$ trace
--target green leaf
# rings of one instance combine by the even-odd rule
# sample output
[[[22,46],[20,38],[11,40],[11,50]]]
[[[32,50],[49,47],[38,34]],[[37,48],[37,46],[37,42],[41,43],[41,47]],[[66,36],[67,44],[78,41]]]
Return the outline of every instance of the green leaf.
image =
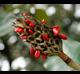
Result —
[[[43,9],[36,9],[36,11],[35,18],[41,21],[43,19],[45,19],[47,22],[49,20],[47,15]]]
[[[2,25],[4,26],[0,26],[0,36],[3,36],[7,34],[12,31],[12,24],[11,26],[12,22],[13,21],[9,22],[11,21],[8,22],[4,24]],[[6,24],[6,25],[5,26],[5,24]]]

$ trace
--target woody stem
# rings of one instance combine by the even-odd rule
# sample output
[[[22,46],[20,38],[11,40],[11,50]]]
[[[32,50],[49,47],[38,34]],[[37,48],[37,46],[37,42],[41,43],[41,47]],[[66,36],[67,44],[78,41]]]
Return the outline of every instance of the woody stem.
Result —
[[[59,52],[59,54],[58,54],[61,59],[68,65],[74,69],[80,71],[80,65],[76,63],[68,56],[63,52]]]

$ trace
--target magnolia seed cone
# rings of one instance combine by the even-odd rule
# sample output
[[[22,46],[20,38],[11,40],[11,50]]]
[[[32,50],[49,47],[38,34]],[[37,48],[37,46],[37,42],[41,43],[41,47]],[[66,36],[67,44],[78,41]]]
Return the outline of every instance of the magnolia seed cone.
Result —
[[[21,40],[25,41],[31,44],[32,48],[34,48],[35,53],[34,54],[35,58],[36,57],[38,58],[39,55],[47,54],[47,56],[56,55],[59,53],[57,52],[62,52],[62,40],[60,40],[65,38],[61,37],[63,36],[59,34],[60,32],[60,28],[61,30],[60,26],[56,25],[58,26],[54,26],[51,28],[50,26],[49,28],[45,20],[43,18],[41,22],[38,21],[34,18],[29,15],[19,15],[22,17],[24,18],[21,18],[19,16],[15,22],[14,21],[15,25],[14,29],[15,27],[15,29],[18,28],[17,31],[15,31],[19,36],[20,38],[21,36]],[[39,54],[37,53],[35,52],[39,51],[40,53]],[[35,56],[36,54],[37,54],[37,56]],[[67,39],[66,37],[65,40]]]

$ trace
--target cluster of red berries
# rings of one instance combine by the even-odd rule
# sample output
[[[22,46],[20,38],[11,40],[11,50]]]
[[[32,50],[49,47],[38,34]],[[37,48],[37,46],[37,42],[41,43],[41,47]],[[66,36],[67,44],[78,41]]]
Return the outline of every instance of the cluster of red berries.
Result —
[[[67,40],[67,36],[64,34],[59,34],[61,29],[60,26],[55,26],[52,28],[53,32],[53,33],[56,38],[60,38],[64,40]],[[36,59],[39,59],[41,54],[39,50],[34,51],[36,50],[32,47],[31,49],[30,47],[30,54],[31,56],[35,56]],[[44,40],[48,41],[49,39],[49,35],[47,34],[43,34],[45,35],[41,35],[41,39]],[[42,54],[42,61],[45,61],[47,57],[47,54]]]
[[[34,28],[36,27],[35,23],[34,23],[30,20],[29,19],[25,19],[24,22],[28,24],[28,26],[24,26],[24,28],[22,27],[17,26],[15,29],[15,32],[19,34],[21,39],[23,40],[27,40],[29,35],[33,35],[35,33]],[[38,48],[36,51],[35,47],[31,47],[30,50],[30,54],[31,56],[35,56],[36,59],[39,59],[41,54],[42,56],[42,61],[45,61],[47,57],[47,54],[46,53],[42,53],[40,49],[39,51]],[[65,40],[67,39],[67,36],[64,34],[60,34],[60,30],[61,30],[60,26],[56,25],[58,26],[54,26],[50,29],[52,29],[53,35],[54,36],[57,38],[59,38]],[[50,37],[49,34],[45,33],[47,34],[41,34],[40,37],[43,41],[49,41]],[[46,24],[46,22],[43,18],[42,23],[41,21],[42,26]],[[26,34],[25,28],[27,29],[27,33],[29,34]],[[24,15],[22,16],[26,16],[28,15]]]
[[[30,47],[30,55],[33,56],[35,55],[36,59],[39,59],[40,55],[40,51],[38,50],[34,51],[36,50],[32,47],[31,49]],[[15,30],[16,33],[20,33],[20,34],[25,32],[24,28],[20,27],[16,27]],[[36,25],[29,20],[23,20],[32,28],[36,27],[34,26]],[[42,40],[49,40],[49,35],[47,34],[42,34],[41,37]],[[23,34],[22,36],[21,34],[20,38],[23,40],[28,38],[28,36],[27,36]],[[43,54],[42,57],[42,61],[44,61],[46,59],[47,55],[48,54]],[[30,28],[28,31],[29,34],[33,34],[34,33]],[[45,24],[46,21],[44,20],[43,19],[41,23],[44,24]]]
[[[36,59],[39,59],[41,54],[40,50],[36,50],[32,47],[31,49],[30,47],[30,56],[33,56],[31,57],[35,56]],[[42,61],[44,62],[46,60],[47,56],[47,54],[42,54]]]
[[[25,29],[21,27],[20,28],[19,26],[15,28],[15,32],[19,34],[21,34],[23,35],[20,35],[20,38],[23,40],[27,39],[29,37],[26,35],[21,33],[24,33],[25,31]],[[32,28],[36,27],[35,26],[35,24],[29,20],[24,20],[24,22],[25,22]],[[25,28],[29,30],[28,31],[27,30],[28,34],[33,34],[34,32],[34,31],[30,29],[26,26]]]

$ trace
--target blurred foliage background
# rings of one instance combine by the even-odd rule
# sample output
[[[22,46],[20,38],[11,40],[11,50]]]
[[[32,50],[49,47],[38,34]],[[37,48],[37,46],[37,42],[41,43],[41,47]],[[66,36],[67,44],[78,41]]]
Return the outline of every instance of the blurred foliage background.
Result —
[[[74,71],[74,69],[73,69],[68,66],[57,56],[48,57],[46,61],[43,63],[42,64],[41,59],[39,60],[38,61],[30,57],[28,51],[29,53],[29,44],[23,42],[19,39],[15,33],[14,33],[12,24],[16,17],[20,12],[27,11],[34,17],[41,21],[44,18],[48,23],[48,25],[57,25],[57,24],[61,26],[62,28],[62,32],[68,35],[68,39],[67,41],[63,41],[63,51],[69,56],[77,63],[80,63],[80,4],[0,4],[0,71]]]

